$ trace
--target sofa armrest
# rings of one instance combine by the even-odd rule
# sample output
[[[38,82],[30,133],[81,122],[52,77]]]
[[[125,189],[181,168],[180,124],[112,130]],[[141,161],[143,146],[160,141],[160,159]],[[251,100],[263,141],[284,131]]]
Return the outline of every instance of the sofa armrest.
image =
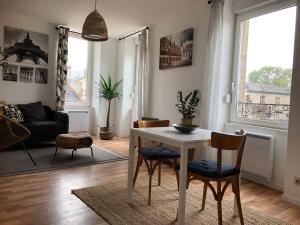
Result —
[[[56,111],[53,111],[53,120],[61,124],[63,124],[65,134],[66,133],[70,132],[69,131],[69,117],[67,113],[60,112]]]

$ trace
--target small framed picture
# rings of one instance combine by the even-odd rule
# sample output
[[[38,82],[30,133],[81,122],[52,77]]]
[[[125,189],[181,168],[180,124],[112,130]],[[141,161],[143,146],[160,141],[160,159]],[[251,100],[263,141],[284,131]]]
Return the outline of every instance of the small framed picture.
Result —
[[[48,70],[44,68],[35,68],[35,83],[43,84],[47,84],[48,80]]]
[[[3,73],[3,81],[10,81],[17,82],[18,74],[18,65],[9,64],[7,69],[6,73]]]
[[[20,69],[19,78],[19,82],[32,83],[33,83],[34,69],[33,67],[21,66]]]

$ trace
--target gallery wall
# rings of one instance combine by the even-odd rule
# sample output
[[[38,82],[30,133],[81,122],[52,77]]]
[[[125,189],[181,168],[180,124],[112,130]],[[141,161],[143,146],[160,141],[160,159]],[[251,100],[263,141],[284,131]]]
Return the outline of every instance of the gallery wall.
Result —
[[[48,70],[48,80],[47,84],[29,83],[22,82],[4,81],[3,82],[1,73],[0,80],[0,99],[12,104],[27,103],[38,101],[42,101],[46,105],[53,107],[55,102],[55,67],[56,63],[55,60],[56,38],[56,33],[53,25],[41,21],[37,18],[33,18],[13,13],[12,12],[0,11],[0,46],[4,47],[3,46],[4,40],[4,26],[7,26],[36,32],[49,35]]]

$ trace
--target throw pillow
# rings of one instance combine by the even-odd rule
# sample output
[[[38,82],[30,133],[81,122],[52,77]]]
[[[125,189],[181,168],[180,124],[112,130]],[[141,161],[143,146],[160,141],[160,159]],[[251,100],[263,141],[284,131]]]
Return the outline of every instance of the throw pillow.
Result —
[[[36,103],[32,103],[24,105],[18,105],[25,118],[25,120],[29,122],[38,121],[42,121],[46,120],[46,115],[44,107],[43,107],[41,102],[34,102]]]
[[[24,118],[22,113],[18,107],[19,106],[13,105],[4,105],[1,107],[3,112],[4,116],[10,119],[19,123],[20,123],[24,122]]]

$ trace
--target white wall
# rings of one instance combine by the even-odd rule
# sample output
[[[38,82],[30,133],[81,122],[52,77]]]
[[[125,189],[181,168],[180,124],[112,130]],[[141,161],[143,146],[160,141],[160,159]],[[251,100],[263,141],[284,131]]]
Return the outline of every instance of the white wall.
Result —
[[[207,37],[208,29],[208,24],[210,8],[206,1],[199,1],[178,12],[175,12],[167,18],[161,20],[159,24],[151,26],[150,33],[150,50],[151,48],[150,56],[151,60],[150,65],[151,77],[150,100],[150,116],[157,117],[161,119],[169,119],[173,122],[180,122],[181,117],[174,105],[177,103],[177,91],[181,90],[186,93],[199,88],[201,92],[205,62]],[[172,34],[179,32],[188,28],[194,28],[194,36],[193,59],[192,66],[182,67],[164,70],[159,70],[159,60],[160,38]],[[199,123],[199,113],[195,119],[195,124]]]
[[[0,99],[12,104],[28,103],[36,101],[42,101],[46,105],[53,107],[55,104],[55,81],[56,73],[55,75],[56,61],[56,33],[55,26],[41,21],[37,18],[33,18],[12,13],[13,12],[0,11],[0,44],[3,48],[4,29],[3,31],[4,26],[8,26],[37,32],[49,35],[49,45],[48,80],[48,84],[43,84],[15,82],[5,81],[2,80],[2,74],[0,77]]]
[[[292,82],[290,114],[289,126],[288,145],[286,161],[285,182],[284,198],[289,201],[294,203],[300,206],[300,186],[294,186],[294,177],[300,177],[300,150],[299,148],[300,144],[300,140],[299,136],[300,132],[300,104],[299,100],[300,96],[300,66],[299,62],[300,58],[300,1],[298,0],[297,7],[297,17],[296,30],[294,60],[293,77]]]

